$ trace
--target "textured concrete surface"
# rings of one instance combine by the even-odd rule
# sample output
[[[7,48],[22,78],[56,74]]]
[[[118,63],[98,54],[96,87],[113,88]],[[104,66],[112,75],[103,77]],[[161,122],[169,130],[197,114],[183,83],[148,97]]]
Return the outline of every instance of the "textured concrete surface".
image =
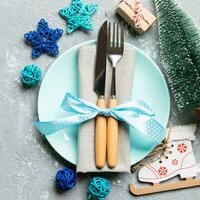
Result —
[[[22,88],[20,84],[19,75],[20,67],[30,63],[38,64],[42,69],[44,74],[56,58],[54,58],[43,54],[39,59],[31,60],[31,48],[24,43],[23,34],[30,30],[34,30],[39,19],[42,17],[48,20],[51,27],[59,27],[65,29],[65,21],[58,16],[58,9],[66,5],[65,0],[47,0],[43,1],[39,0],[0,0],[0,20],[1,24],[0,33],[0,70],[1,74],[0,83],[0,163],[0,200],[58,200],[68,199],[73,200],[86,199],[86,189],[90,178],[95,174],[79,175],[77,186],[72,190],[66,193],[62,194],[57,193],[54,186],[54,178],[56,170],[69,164],[58,155],[54,151],[47,142],[34,129],[31,124],[32,120],[37,118],[37,111],[36,107],[38,91],[39,87],[27,90]],[[117,1],[111,0],[89,0],[99,4],[100,9],[95,15],[93,19],[94,23],[94,31],[88,34],[80,31],[78,31],[70,35],[65,35],[59,40],[60,53],[81,42],[96,38],[98,29],[104,19],[118,19],[113,12]],[[148,32],[141,36],[134,35],[132,31],[126,27],[126,40],[132,44],[137,46],[154,59],[155,62],[160,66],[158,37],[156,23]],[[137,198],[130,195],[128,189],[128,183],[137,183],[135,174],[104,174],[112,182],[112,191],[108,198],[113,200],[122,199],[130,199]],[[175,199],[196,200],[200,198],[199,188],[185,190],[158,194],[149,196],[139,197],[140,200],[158,200]],[[189,12],[199,26],[200,24],[200,16],[199,12],[200,0],[187,1],[189,0],[178,0],[185,9]],[[174,124],[190,122],[194,122],[195,119],[193,114],[186,114],[178,115],[172,99],[172,105],[170,121]],[[199,135],[194,143],[194,149],[198,162],[200,161],[200,137]],[[144,5],[154,12],[154,6],[152,0],[143,0]]]

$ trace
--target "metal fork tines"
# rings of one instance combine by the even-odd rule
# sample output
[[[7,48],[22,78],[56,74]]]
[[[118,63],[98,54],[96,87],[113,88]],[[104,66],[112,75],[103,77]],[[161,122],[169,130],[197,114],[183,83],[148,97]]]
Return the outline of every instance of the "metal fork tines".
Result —
[[[115,69],[120,59],[122,58],[124,50],[124,36],[123,27],[117,23],[113,23],[113,26],[109,21],[108,28],[107,54],[112,66],[112,76],[111,89],[109,103],[107,107],[112,108],[117,106],[116,91]],[[111,117],[108,118],[107,129],[107,160],[108,166],[109,168],[113,168],[117,165],[118,155],[118,124],[117,120]]]
[[[111,22],[109,22],[108,27],[108,40],[107,44],[108,44],[107,48],[107,52],[109,60],[110,60],[113,67],[112,75],[112,79],[111,94],[109,95],[114,96],[116,95],[116,91],[115,74],[115,68],[120,59],[122,58],[124,50],[124,33],[123,26],[118,23],[115,23],[115,21],[112,25]]]

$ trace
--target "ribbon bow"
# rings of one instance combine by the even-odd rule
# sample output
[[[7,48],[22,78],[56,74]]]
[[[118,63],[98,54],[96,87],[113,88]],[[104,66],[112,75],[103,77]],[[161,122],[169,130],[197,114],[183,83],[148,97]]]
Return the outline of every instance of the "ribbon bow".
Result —
[[[110,116],[118,120],[126,123],[137,130],[141,133],[149,137],[153,140],[158,144],[162,141],[165,135],[165,130],[161,124],[154,118],[154,114],[150,108],[145,102],[141,101],[134,101],[122,104],[116,107],[109,109],[102,109],[93,104],[83,100],[67,92],[61,105],[61,106],[65,111],[72,114],[63,118],[54,121],[40,122],[33,122],[34,126],[44,135],[50,135],[55,133],[61,130],[63,130],[73,125],[77,125],[83,122],[87,121],[96,117],[97,115]]]

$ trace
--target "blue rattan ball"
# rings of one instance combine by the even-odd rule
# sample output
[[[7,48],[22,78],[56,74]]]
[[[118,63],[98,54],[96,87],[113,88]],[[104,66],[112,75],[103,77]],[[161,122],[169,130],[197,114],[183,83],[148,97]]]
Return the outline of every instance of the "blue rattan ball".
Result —
[[[75,171],[69,168],[65,167],[64,169],[57,171],[56,178],[56,186],[59,190],[64,191],[66,191],[73,188],[76,184],[76,175]]]
[[[104,200],[106,197],[110,192],[111,188],[110,189],[110,184],[106,179],[99,177],[94,177],[89,184],[88,189],[88,199],[91,199]]]
[[[29,65],[28,65],[24,67],[21,71],[21,73],[20,78],[23,85],[28,87],[32,87],[37,85],[41,79],[42,78],[42,74],[40,68],[37,66],[33,64]]]

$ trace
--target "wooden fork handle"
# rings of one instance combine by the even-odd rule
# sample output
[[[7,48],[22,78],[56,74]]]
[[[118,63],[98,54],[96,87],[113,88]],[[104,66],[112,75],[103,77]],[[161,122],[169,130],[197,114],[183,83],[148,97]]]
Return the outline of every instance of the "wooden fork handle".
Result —
[[[106,133],[107,129],[106,125],[107,121],[106,117],[102,116],[97,116],[96,118],[95,135],[95,159],[96,167],[100,169],[104,167],[106,159]],[[97,106],[103,109],[105,109],[106,105],[105,99],[98,99]]]
[[[108,120],[107,137],[107,160],[108,166],[109,168],[113,168],[117,165],[118,155],[118,121],[111,117],[109,117]],[[117,100],[115,99],[110,99],[109,102],[109,108],[112,108],[117,106]]]

